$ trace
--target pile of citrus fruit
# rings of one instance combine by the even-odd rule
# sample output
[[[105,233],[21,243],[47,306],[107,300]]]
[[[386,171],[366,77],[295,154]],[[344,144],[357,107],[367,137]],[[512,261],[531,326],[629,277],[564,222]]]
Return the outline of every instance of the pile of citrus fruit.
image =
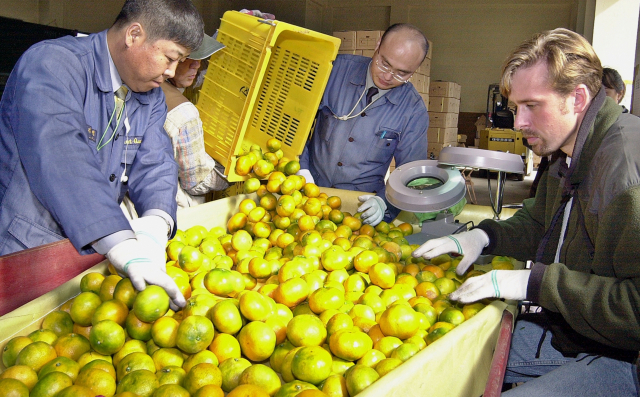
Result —
[[[383,222],[374,227],[362,223],[358,214],[342,213],[340,197],[329,197],[302,177],[273,171],[266,184],[261,184],[254,195],[241,201],[238,212],[229,218],[227,228],[195,226],[177,233],[167,246],[167,271],[187,299],[187,306],[176,313],[170,308],[168,295],[158,286],[149,286],[140,293],[133,288],[129,279],[114,274],[89,273],[81,279],[81,293],[45,318],[40,330],[11,339],[2,351],[2,362],[7,369],[0,375],[0,395],[33,396],[225,396],[354,396],[482,309],[483,302],[460,307],[446,298],[465,278],[482,273],[476,269],[459,278],[454,271],[459,259],[445,255],[429,260],[411,258],[412,247],[404,237],[413,232],[410,224],[391,225]],[[495,257],[495,268],[513,268],[508,258]]]
[[[285,157],[281,147],[281,142],[275,138],[271,138],[266,142],[267,150],[265,151],[258,145],[251,145],[249,149],[246,153],[240,154],[236,160],[235,169],[236,174],[243,176],[252,174],[259,178],[265,178],[271,174],[275,169],[288,175],[296,174],[300,169],[300,163],[296,160],[291,160]]]

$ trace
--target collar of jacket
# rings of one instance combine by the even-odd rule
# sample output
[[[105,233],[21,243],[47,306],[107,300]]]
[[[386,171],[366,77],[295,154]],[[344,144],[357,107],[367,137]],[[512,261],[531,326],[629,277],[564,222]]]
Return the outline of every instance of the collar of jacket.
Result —
[[[112,85],[109,64],[109,55],[106,38],[107,30],[106,30],[96,34],[90,35],[95,56],[96,61],[94,74],[97,87],[104,93],[114,92]],[[149,93],[154,90],[142,93],[131,91],[131,98],[135,98],[139,102],[146,105],[150,103]],[[127,102],[127,108],[131,105]]]
[[[613,101],[607,101],[604,89],[601,89],[595,97],[590,105],[580,126],[576,139],[576,143],[572,158],[571,166],[568,169],[565,161],[560,162],[560,173],[566,175],[567,179],[563,190],[563,194],[569,194],[578,187],[587,174],[593,158],[597,149],[600,145],[610,127],[614,124],[622,112],[622,108]]]
[[[351,74],[349,78],[350,83],[357,86],[361,86],[360,90],[364,89],[366,82],[367,69],[370,67],[371,63],[362,63],[357,67],[352,69]],[[384,96],[388,101],[395,105],[398,105],[405,94],[405,90],[407,89],[407,82],[397,87],[390,89]]]

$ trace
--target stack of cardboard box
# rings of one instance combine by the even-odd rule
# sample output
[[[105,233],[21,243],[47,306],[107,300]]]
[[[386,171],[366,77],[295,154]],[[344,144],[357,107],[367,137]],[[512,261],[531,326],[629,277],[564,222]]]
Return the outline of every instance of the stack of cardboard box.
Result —
[[[458,119],[460,104],[460,100],[461,86],[455,82],[435,81],[430,85],[429,94],[429,103],[428,107],[429,115],[429,127],[427,132],[429,157],[437,159],[439,154],[443,147],[453,146],[457,146],[458,142]]]
[[[384,31],[373,30],[369,31],[344,31],[334,32],[333,36],[341,39],[341,43],[338,54],[362,55],[363,56],[372,57],[375,51],[377,43]]]
[[[409,81],[411,82],[421,96],[428,110],[429,108],[430,72],[431,60],[432,48],[432,44],[429,40],[429,50],[426,57],[416,72],[414,73]]]

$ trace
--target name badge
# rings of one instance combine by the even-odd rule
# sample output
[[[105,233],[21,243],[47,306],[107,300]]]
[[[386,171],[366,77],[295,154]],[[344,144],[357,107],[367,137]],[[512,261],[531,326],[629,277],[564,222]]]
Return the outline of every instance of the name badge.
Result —
[[[143,140],[139,137],[135,137],[133,138],[127,138],[124,143],[126,144],[124,145],[140,145],[142,141]]]
[[[97,133],[91,126],[87,126],[87,135],[89,140],[93,142],[96,142],[96,137]]]

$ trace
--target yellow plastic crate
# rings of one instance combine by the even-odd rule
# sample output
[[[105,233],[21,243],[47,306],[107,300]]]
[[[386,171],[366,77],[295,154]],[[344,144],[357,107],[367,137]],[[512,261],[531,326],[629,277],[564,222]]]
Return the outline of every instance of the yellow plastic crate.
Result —
[[[340,39],[279,21],[267,21],[235,11],[227,11],[223,16],[217,39],[227,47],[212,56],[199,97],[197,105],[203,125],[206,152],[224,166],[230,182],[246,180],[248,176],[240,176],[235,173],[235,163],[238,155],[249,150],[251,145],[256,144],[264,148],[268,139],[275,138],[281,141],[284,155],[292,160],[301,154],[308,137],[340,44]]]

